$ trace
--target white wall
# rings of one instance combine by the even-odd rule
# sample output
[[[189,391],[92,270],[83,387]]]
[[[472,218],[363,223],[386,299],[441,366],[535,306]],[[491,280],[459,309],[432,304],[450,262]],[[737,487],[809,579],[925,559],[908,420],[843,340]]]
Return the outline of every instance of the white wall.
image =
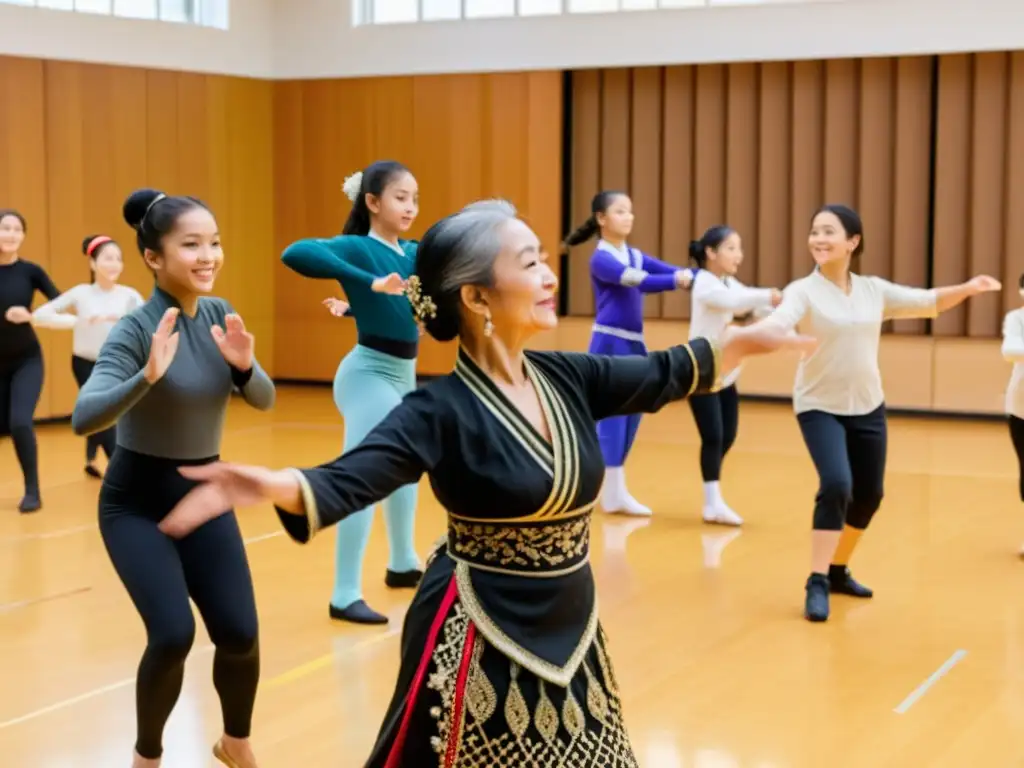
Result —
[[[769,4],[726,7],[352,27],[352,0],[232,0],[229,31],[183,25],[14,6],[0,2],[0,54],[31,56],[273,78],[303,78],[649,65],[658,64],[1024,49],[1024,0],[775,0]]]
[[[278,0],[273,70],[279,78],[301,78],[596,67],[930,53],[1024,48],[1024,0],[836,0],[727,7],[372,26],[351,27],[353,0]]]
[[[275,0],[231,0],[230,27],[227,31],[188,24],[117,18],[105,15],[21,7],[0,3],[0,54],[136,66],[268,78],[273,77],[274,52],[272,48],[275,6]]]

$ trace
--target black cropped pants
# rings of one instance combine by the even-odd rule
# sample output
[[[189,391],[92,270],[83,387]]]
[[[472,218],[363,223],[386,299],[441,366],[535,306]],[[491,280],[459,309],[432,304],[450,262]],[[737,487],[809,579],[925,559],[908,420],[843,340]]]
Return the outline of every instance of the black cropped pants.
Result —
[[[816,496],[813,523],[814,529],[840,531],[845,524],[861,530],[866,529],[881,503],[884,493],[884,482],[887,448],[887,425],[885,408],[883,404],[870,413],[853,416],[836,415],[820,411],[809,411],[798,414],[797,418],[806,444],[819,476],[819,488]]]

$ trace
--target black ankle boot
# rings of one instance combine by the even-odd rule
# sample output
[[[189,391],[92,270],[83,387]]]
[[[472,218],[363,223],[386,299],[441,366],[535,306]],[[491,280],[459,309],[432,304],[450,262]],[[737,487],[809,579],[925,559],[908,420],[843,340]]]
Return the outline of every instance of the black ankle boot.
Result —
[[[828,619],[830,610],[829,599],[829,579],[824,574],[812,573],[806,582],[805,619],[814,622],[822,622]]]
[[[830,587],[832,593],[848,595],[861,598],[870,598],[874,595],[872,590],[853,579],[847,566],[837,565],[831,565],[828,576]]]

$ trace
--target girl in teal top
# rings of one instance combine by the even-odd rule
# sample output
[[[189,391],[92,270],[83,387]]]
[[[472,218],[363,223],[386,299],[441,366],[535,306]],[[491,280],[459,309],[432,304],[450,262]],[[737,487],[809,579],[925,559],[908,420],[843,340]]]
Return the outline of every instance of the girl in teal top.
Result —
[[[420,333],[405,291],[407,278],[413,273],[418,243],[398,237],[412,226],[418,212],[418,188],[415,178],[403,165],[392,161],[378,161],[346,180],[344,189],[354,206],[339,238],[300,240],[287,248],[282,257],[285,266],[306,277],[338,280],[351,308],[346,312],[356,319],[358,343],[341,361],[334,380],[334,400],[345,422],[343,451],[353,449],[416,385],[416,358]],[[371,527],[373,507],[350,516],[337,526],[335,583],[330,605],[331,618],[366,624],[385,624],[389,619],[369,607],[363,599],[361,584],[362,564]],[[391,556],[384,581],[391,588],[416,588],[422,575],[414,541],[414,521],[418,486],[414,484],[399,489],[383,502]]]

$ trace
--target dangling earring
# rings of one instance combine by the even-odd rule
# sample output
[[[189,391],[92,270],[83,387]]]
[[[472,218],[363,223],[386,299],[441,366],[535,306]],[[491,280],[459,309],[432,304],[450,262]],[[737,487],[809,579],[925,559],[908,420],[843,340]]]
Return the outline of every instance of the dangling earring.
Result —
[[[491,337],[493,332],[493,324],[491,319],[489,313],[485,317],[485,321],[483,330],[485,337]]]

